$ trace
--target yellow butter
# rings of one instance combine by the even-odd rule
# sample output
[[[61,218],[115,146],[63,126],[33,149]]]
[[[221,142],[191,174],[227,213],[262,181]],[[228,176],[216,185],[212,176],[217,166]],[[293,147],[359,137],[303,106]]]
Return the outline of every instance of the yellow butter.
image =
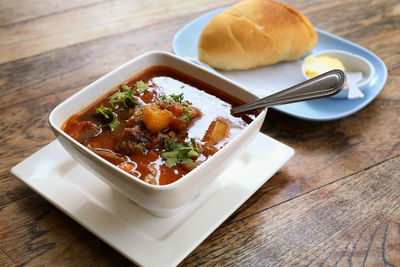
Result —
[[[316,76],[331,70],[336,69],[340,69],[344,71],[345,69],[341,61],[335,58],[324,56],[309,56],[304,60],[303,67],[304,71],[307,76],[307,77],[312,78]]]

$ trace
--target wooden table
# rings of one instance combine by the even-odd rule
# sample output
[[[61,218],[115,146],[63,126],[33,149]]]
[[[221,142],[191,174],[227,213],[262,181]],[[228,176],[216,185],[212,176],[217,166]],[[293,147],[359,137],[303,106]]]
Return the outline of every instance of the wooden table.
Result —
[[[382,58],[389,70],[389,76],[385,87],[375,100],[359,112],[346,118],[328,122],[312,122],[296,119],[272,110],[268,113],[263,129],[266,134],[294,148],[297,152],[292,159],[183,261],[182,265],[216,264],[229,266],[306,265],[339,265],[400,266],[400,2],[396,0],[314,0],[285,0],[286,3],[304,12],[316,27],[345,38],[367,48]],[[126,61],[147,51],[154,50],[171,51],[172,36],[185,24],[207,11],[236,2],[231,0],[200,0],[184,1],[174,0],[122,1],[100,0],[74,1],[52,0],[0,0],[0,262],[0,266],[38,265],[45,266],[109,266],[130,265],[129,261],[9,174],[10,168],[53,140],[54,136],[48,125],[47,118],[50,111],[59,103],[85,86]]]

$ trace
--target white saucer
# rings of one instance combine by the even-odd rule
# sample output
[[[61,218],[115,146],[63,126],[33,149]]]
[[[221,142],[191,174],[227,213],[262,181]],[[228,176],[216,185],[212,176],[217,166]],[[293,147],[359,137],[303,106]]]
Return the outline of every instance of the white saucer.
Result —
[[[101,239],[132,261],[142,266],[175,266],[180,262],[193,250],[258,189],[286,162],[295,154],[293,149],[263,134],[259,133],[239,158],[232,162],[229,168],[225,170],[205,192],[199,195],[186,209],[176,216],[165,218],[156,217],[150,214],[111,188],[71,158],[58,142],[54,141],[17,165],[10,172],[39,194]]]

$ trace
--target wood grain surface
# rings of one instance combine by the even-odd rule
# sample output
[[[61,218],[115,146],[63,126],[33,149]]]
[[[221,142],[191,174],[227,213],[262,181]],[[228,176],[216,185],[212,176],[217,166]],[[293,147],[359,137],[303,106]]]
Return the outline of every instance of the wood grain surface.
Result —
[[[273,110],[268,111],[262,132],[296,149],[296,155],[182,262],[182,266],[212,265],[227,266],[290,266],[294,265],[357,266],[400,266],[400,0],[347,0],[329,1],[285,0],[284,2],[302,11],[316,27],[347,39],[372,51],[380,57],[388,67],[389,75],[385,87],[373,102],[357,113],[339,120],[326,122],[312,122],[296,119]],[[53,140],[54,136],[48,125],[47,119],[49,112],[66,98],[128,60],[145,52],[153,50],[171,51],[172,38],[179,29],[198,16],[210,10],[238,2],[229,0],[219,1],[149,0],[145,1],[79,0],[70,1],[50,0],[0,0],[0,251],[0,266],[128,266],[133,264],[9,174],[12,167]]]

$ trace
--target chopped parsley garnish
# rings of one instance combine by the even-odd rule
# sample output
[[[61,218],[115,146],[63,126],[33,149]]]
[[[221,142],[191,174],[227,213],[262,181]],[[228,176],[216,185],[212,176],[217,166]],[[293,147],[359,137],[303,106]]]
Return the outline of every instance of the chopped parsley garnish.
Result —
[[[121,91],[119,91],[115,93],[109,97],[110,103],[114,109],[116,103],[122,103],[125,108],[128,108],[129,103],[136,106],[138,104],[134,96],[134,95],[138,93],[142,93],[146,90],[148,89],[148,84],[143,82],[144,81],[138,81],[133,88],[128,86],[129,85],[122,85],[121,87]]]
[[[112,121],[107,124],[101,126],[104,127],[110,127],[111,131],[114,131],[117,126],[119,125],[119,121],[118,117],[116,113],[114,113],[112,109],[106,107],[102,104],[99,108],[96,108],[96,113],[101,115],[105,117],[107,119],[112,119]]]
[[[121,89],[125,91],[128,91],[132,89],[132,88],[127,85],[121,85]]]
[[[166,165],[170,167],[175,165],[178,163],[189,163],[193,162],[192,158],[199,156],[199,152],[198,148],[193,146],[192,144],[182,143],[176,142],[176,140],[172,138],[170,138],[165,145],[165,152],[161,153],[161,156],[166,159]]]
[[[166,101],[174,101],[181,104],[181,105],[188,106],[189,104],[188,102],[184,100],[184,96],[182,92],[181,94],[175,94],[167,95],[169,96],[163,95],[161,98],[161,100]]]
[[[184,99],[183,93],[182,93],[178,95],[174,94],[171,94],[169,97],[176,102],[183,104],[182,103],[182,102]]]
[[[144,81],[137,81],[135,85],[135,90],[140,93],[142,93],[149,88],[148,84],[143,82]]]
[[[182,111],[181,115],[185,116],[186,118],[186,123],[189,123],[191,120],[190,111],[189,113],[189,108],[187,107]]]
[[[125,108],[127,108],[129,102],[133,104],[133,105],[137,105],[137,103],[134,97],[134,90],[128,86],[126,85],[122,85],[121,88],[122,91],[119,91],[115,93],[109,97],[110,103],[114,109],[116,103],[122,103]]]

